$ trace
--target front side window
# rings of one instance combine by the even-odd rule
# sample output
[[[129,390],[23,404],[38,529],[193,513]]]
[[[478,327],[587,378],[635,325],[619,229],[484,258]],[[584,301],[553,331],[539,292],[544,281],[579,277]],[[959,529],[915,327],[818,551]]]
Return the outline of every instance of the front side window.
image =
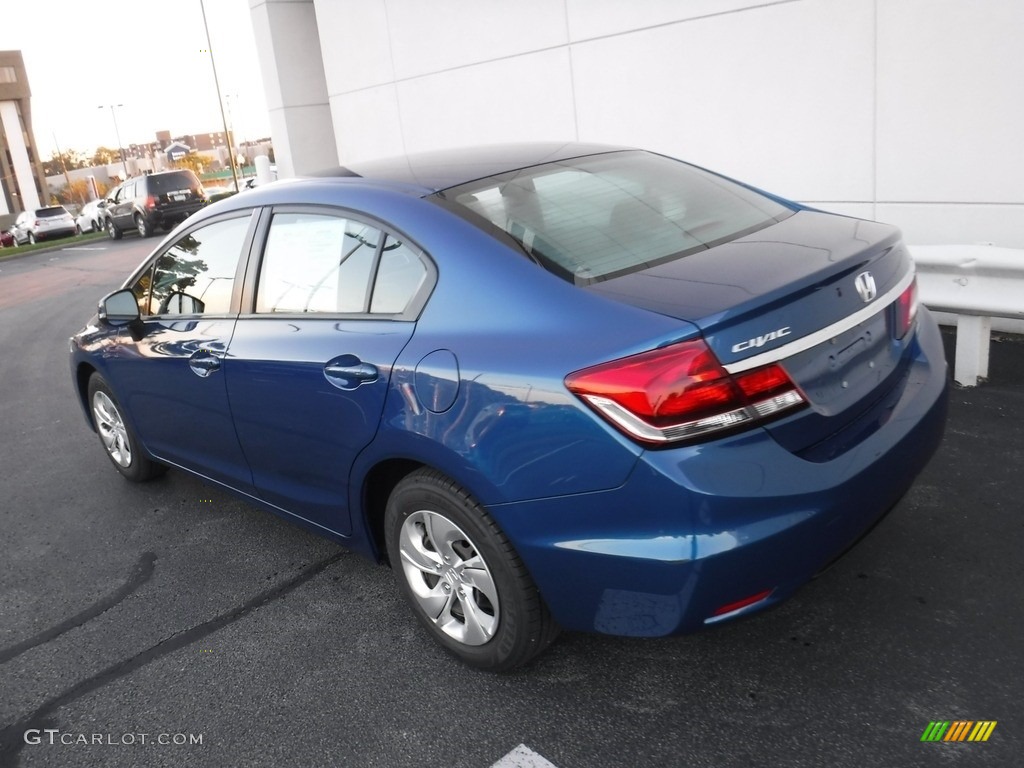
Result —
[[[580,285],[620,276],[681,257],[745,235],[792,215],[793,210],[744,186],[678,161],[645,152],[627,151],[583,157],[533,167],[480,180],[438,194],[469,213],[470,220],[479,217],[507,232],[531,258],[551,271]]]
[[[158,257],[156,261],[132,286],[142,315],[180,315],[225,314],[229,312],[237,267],[249,226],[249,217],[242,217],[215,222],[197,229],[182,237]]]

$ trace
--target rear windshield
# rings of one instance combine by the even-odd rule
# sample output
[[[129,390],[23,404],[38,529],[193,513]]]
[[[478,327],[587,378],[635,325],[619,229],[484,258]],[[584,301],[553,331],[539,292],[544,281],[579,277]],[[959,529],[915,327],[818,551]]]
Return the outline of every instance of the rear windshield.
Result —
[[[62,206],[56,206],[54,207],[50,207],[39,209],[35,211],[36,218],[47,218],[63,216],[69,212]]]
[[[470,220],[479,217],[509,234],[524,252],[546,268],[578,284],[588,284],[648,268],[741,237],[790,216],[795,210],[727,179],[669,158],[637,150],[590,156],[537,166],[487,178],[446,190],[438,195],[471,213]]]
[[[191,171],[183,171],[179,172],[167,173],[149,176],[150,193],[154,196],[176,191],[197,189],[200,185],[197,177]]]

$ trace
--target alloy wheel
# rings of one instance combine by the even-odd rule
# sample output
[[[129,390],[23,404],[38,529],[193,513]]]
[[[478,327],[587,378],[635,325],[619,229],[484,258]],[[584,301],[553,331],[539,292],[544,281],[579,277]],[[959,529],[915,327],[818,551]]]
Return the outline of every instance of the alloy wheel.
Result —
[[[111,458],[121,467],[128,468],[132,462],[132,452],[131,443],[122,417],[113,401],[103,391],[96,391],[93,396],[92,405],[94,418],[97,430],[102,441]]]
[[[442,515],[428,510],[420,510],[409,515],[402,524],[398,543],[404,574],[416,601],[435,626],[451,639],[469,646],[484,645],[495,635],[500,619],[500,605],[492,573],[475,545],[459,527]]]

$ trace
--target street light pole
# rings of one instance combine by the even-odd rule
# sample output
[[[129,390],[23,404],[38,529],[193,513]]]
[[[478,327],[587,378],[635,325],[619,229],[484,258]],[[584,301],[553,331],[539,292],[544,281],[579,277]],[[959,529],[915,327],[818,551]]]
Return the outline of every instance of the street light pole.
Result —
[[[129,177],[124,150],[122,145],[116,118],[116,108],[124,107],[122,103],[116,105],[108,105],[111,112],[115,130],[115,134],[117,138],[120,157],[122,163],[124,174],[124,181]],[[105,108],[103,104],[97,107],[101,109]]]
[[[211,45],[204,0],[200,0],[200,3],[207,40],[210,58],[222,121],[224,132],[225,142],[228,147],[229,160],[235,189],[239,190],[237,169],[234,154],[231,148],[231,137],[229,133],[227,119],[225,113],[223,100],[219,84],[216,67]]]

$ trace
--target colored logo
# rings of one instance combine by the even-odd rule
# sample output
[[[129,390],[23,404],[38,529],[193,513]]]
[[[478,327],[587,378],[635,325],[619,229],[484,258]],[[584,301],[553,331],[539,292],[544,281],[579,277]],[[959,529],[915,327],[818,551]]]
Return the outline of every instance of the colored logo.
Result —
[[[982,742],[988,740],[997,724],[997,721],[931,721],[920,738],[921,742],[936,742],[940,741],[951,742]]]

